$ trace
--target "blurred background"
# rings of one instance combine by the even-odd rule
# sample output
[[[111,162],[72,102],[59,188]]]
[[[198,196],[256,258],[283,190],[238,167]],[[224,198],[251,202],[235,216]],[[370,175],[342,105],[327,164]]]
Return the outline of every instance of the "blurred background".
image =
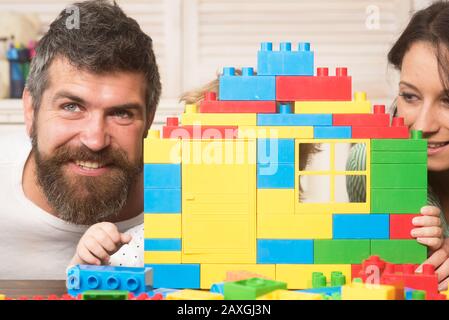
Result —
[[[180,114],[183,107],[177,102],[181,93],[195,88],[215,78],[224,66],[257,66],[257,50],[261,42],[268,41],[273,42],[276,51],[280,42],[289,41],[294,48],[298,42],[310,42],[315,55],[315,67],[329,67],[332,76],[336,66],[348,67],[353,83],[354,90],[366,91],[371,102],[389,105],[396,92],[397,85],[396,72],[387,65],[387,52],[414,12],[430,4],[430,0],[262,0],[116,0],[126,13],[137,20],[143,30],[152,36],[163,83],[163,93],[154,124],[155,129],[161,125],[167,116]],[[27,53],[31,57],[34,41],[38,41],[56,15],[73,1],[56,0],[0,0],[0,132],[21,127],[23,120],[21,100],[11,96],[11,54]],[[26,74],[26,56],[21,63]]]

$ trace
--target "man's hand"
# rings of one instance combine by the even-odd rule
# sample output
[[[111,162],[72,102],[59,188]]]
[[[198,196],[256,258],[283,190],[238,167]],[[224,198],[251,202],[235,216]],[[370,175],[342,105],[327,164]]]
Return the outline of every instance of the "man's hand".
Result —
[[[103,222],[92,225],[85,233],[80,240],[77,247],[76,252],[70,263],[70,267],[77,264],[87,264],[96,265],[107,264],[111,255],[119,250],[122,245],[130,242],[132,237],[128,234],[124,234],[119,232],[115,224],[107,222]]]
[[[424,262],[417,268],[416,272],[422,272],[422,265],[425,264],[431,264],[435,266],[435,270],[438,276],[439,287],[438,290],[440,291],[447,290],[448,286],[449,278],[449,238],[444,239],[442,247],[436,251]]]
[[[421,208],[421,212],[422,216],[413,218],[412,222],[415,227],[418,227],[411,230],[411,236],[415,238],[420,243],[427,246],[430,250],[431,253],[437,250],[442,246],[443,242],[443,232],[441,226],[440,213],[440,209],[436,207],[432,206],[426,206]]]

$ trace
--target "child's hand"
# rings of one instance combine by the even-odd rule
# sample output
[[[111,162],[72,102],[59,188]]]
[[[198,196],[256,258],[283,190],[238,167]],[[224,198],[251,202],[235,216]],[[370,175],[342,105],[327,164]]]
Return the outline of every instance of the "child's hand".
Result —
[[[121,246],[130,242],[131,236],[127,234],[120,233],[115,224],[107,222],[103,222],[92,225],[85,233],[80,240],[77,247],[76,252],[70,263],[70,266],[78,264],[87,264],[96,265],[107,264],[111,255],[120,249]]]
[[[425,245],[433,252],[437,250],[442,247],[443,241],[443,232],[441,226],[440,213],[440,209],[436,207],[432,206],[426,206],[421,208],[421,212],[422,216],[413,218],[412,223],[416,228],[412,229],[411,232],[412,237],[417,238],[417,241],[422,244]]]

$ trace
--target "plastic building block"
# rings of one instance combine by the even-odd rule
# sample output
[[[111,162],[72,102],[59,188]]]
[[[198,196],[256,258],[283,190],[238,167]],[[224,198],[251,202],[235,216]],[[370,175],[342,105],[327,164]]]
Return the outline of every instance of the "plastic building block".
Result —
[[[181,239],[145,239],[144,245],[145,251],[180,251],[181,249]]]
[[[210,292],[206,292],[197,290],[185,289],[186,290],[181,290],[176,292],[170,293],[166,295],[166,300],[223,300],[224,298],[222,294],[219,294]]]
[[[153,297],[157,295],[161,295],[164,300],[168,294],[176,292],[181,290],[169,288],[158,288],[148,292],[147,294],[151,297]]]
[[[257,139],[257,163],[261,164],[276,163],[295,163],[295,143],[294,139]]]
[[[215,293],[216,293],[220,294],[224,296],[224,282],[220,282],[222,283],[215,283],[211,285],[210,292]]]
[[[332,239],[332,214],[280,214],[276,213],[274,214],[261,214],[257,216],[257,238],[260,239]]]
[[[427,156],[426,152],[419,152],[393,151],[389,152],[381,151],[373,151],[371,154],[371,163],[374,164],[427,164]]]
[[[242,126],[238,128],[238,138],[251,138],[249,139],[262,138],[276,139],[280,138],[301,139],[309,139],[313,138],[313,126],[301,126],[297,127],[293,126]]]
[[[201,289],[209,289],[214,283],[218,283],[224,281],[237,281],[255,277],[260,278],[275,279],[275,265],[261,264],[217,264],[205,263],[201,265]]]
[[[144,213],[181,213],[181,189],[144,189]]]
[[[296,114],[321,114],[325,113],[334,114],[369,114],[371,110],[371,104],[366,98],[366,94],[363,92],[355,92],[353,101],[296,101],[294,108]]]
[[[422,263],[427,257],[427,251],[426,247],[420,244],[415,240],[371,240],[371,254],[380,256],[384,259],[390,262],[395,263]]]
[[[318,127],[314,127],[314,138],[317,139],[350,139],[351,137],[351,127],[343,126],[336,127],[330,126],[316,126]]]
[[[389,214],[383,214],[369,215],[365,214],[333,214],[333,239],[389,239]]]
[[[312,275],[312,288],[317,289],[315,288],[320,288],[327,287],[329,283],[329,285],[334,288],[337,287],[341,287],[341,286],[346,284],[346,278],[344,274],[340,271],[332,271],[331,274],[331,280],[328,284],[327,279],[325,275],[321,272],[313,272]]]
[[[411,212],[419,212],[421,207],[425,206],[427,202],[427,189],[377,189],[371,188],[371,213],[383,213],[388,212],[397,214],[402,213],[408,214]]]
[[[332,272],[339,271],[344,275],[346,279],[351,279],[351,265],[347,264],[310,264],[306,265],[294,264],[277,264],[276,267],[276,280],[286,282],[288,286],[288,289],[308,289],[312,288],[312,274],[315,272],[322,272],[326,277],[330,277]]]
[[[390,118],[389,114],[385,113],[385,105],[373,105],[374,114],[332,114],[332,126],[340,126],[363,127],[388,127],[390,122]]]
[[[300,240],[260,239],[257,242],[257,263],[280,264],[309,264],[313,263],[313,240]]]
[[[352,132],[352,138],[368,138],[372,139],[374,138],[381,139],[379,138],[400,139],[407,139],[409,136],[409,132],[408,127],[404,125],[404,118],[393,118],[392,125],[391,127],[353,127]]]
[[[163,263],[178,264],[182,262],[181,251],[145,251],[144,254],[144,263],[147,264],[158,264]]]
[[[144,188],[167,189],[181,189],[181,164],[144,164]]]
[[[435,266],[428,264],[423,265],[422,273],[415,272],[416,266],[410,264],[406,264],[402,266],[402,273],[395,271],[395,266],[391,264],[387,264],[385,269],[382,275],[381,282],[383,283],[392,279],[400,277],[403,282],[405,287],[417,290],[422,290],[429,294],[438,294],[438,277],[435,271]]]
[[[424,139],[372,139],[371,144],[371,151],[408,151],[417,152],[422,151],[427,152],[427,141]],[[413,136],[413,129],[412,134]]]
[[[107,266],[77,265],[67,269],[67,279],[66,284],[68,292],[71,296],[75,296],[88,290],[125,290],[134,293],[141,293],[152,289],[153,281],[153,270],[149,268],[117,267]]]
[[[144,141],[144,163],[171,163],[176,164],[181,162],[181,142],[177,139],[160,139],[160,132],[157,130],[150,130],[148,136]]]
[[[306,289],[298,291],[299,292],[307,293],[311,293],[328,296],[332,296],[334,294],[340,294],[341,296],[341,286],[337,286],[333,287],[326,287],[316,288]]]
[[[289,214],[293,215],[295,206],[295,193],[294,189],[257,189],[257,215],[264,214]],[[268,228],[271,229],[271,227]]]
[[[207,92],[203,101],[200,102],[200,113],[235,113],[239,114],[244,113],[255,113],[259,114],[268,113],[276,113],[276,101],[218,101],[215,92]]]
[[[0,294],[0,300],[5,300],[6,296],[2,294]]]
[[[390,214],[390,239],[414,239],[411,235],[411,231],[414,227],[411,220],[415,217],[421,216],[418,214]]]
[[[347,68],[336,68],[336,76],[329,76],[329,68],[317,68],[317,75],[312,77],[308,76],[280,76],[276,77],[276,101],[350,101],[352,98],[352,78],[347,75]]]
[[[350,264],[357,263],[370,256],[370,240],[314,240],[314,263],[319,264]]]
[[[322,294],[318,294],[306,292],[299,292],[284,290],[279,289],[258,297],[257,300],[323,300],[323,298]]]
[[[252,67],[246,67],[242,68],[242,75],[240,76],[235,75],[235,69],[231,67],[226,67],[223,69],[223,73],[219,78],[219,100],[238,100],[265,101],[276,100],[276,81],[274,76],[259,75],[255,75]]]
[[[310,43],[305,42],[298,44],[298,51],[291,51],[291,42],[286,42],[280,43],[279,51],[273,51],[273,46],[271,42],[262,43],[257,57],[258,65],[257,71],[259,75],[294,75],[313,76],[314,72],[314,53],[310,49]]]
[[[198,109],[196,105],[185,105],[185,112],[181,116],[181,122],[183,126],[191,125],[198,126],[198,125],[205,126],[255,126],[257,123],[257,115],[254,113],[244,113],[246,114],[238,113],[237,114],[231,113],[198,113]]]
[[[427,188],[427,164],[371,164],[371,188],[376,189],[396,188],[399,189],[422,189]]]
[[[157,214],[144,214],[144,238],[181,238],[181,214],[164,214],[161,213]]]
[[[384,285],[375,285],[353,282],[354,283],[342,286],[341,291],[341,296],[342,300],[396,300],[395,290],[394,286]]]
[[[332,114],[296,114],[292,113],[291,106],[290,104],[281,104],[279,108],[279,113],[269,114],[257,114],[257,125],[260,126],[332,126]]]
[[[154,276],[154,288],[179,288],[200,289],[200,268],[199,264],[145,264],[145,266],[153,268]]]
[[[283,282],[277,281],[258,278],[253,278],[249,279],[232,282],[226,282],[224,286],[224,294],[225,300],[254,300],[259,297],[272,291],[279,289],[287,289],[287,284]]]
[[[120,290],[87,290],[89,291],[85,291],[82,295],[82,300],[128,300],[128,291]]]
[[[277,163],[274,168],[273,163],[267,164],[257,164],[257,189],[294,189],[295,185],[295,180],[294,171],[295,173],[294,163]]]

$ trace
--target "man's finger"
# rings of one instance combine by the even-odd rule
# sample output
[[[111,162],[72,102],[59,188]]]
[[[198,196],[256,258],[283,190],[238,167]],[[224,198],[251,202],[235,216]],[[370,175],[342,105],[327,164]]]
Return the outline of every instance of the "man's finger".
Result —
[[[449,259],[446,259],[443,264],[441,264],[438,268],[434,269],[438,276],[438,281],[440,282],[449,277]]]
[[[441,238],[429,237],[431,238],[425,237],[421,238],[417,238],[416,240],[420,243],[428,247],[432,250],[436,250],[440,248],[442,243],[442,239]]]
[[[426,261],[425,261],[415,270],[418,272],[422,272],[422,265],[427,264],[431,264],[435,266],[435,268],[437,268],[445,262],[448,257],[446,252],[442,249],[435,251]]]
[[[438,287],[438,291],[444,291],[448,289],[448,286],[449,278],[446,278],[446,279],[439,283]]]
[[[433,227],[425,227],[415,228],[411,230],[411,233],[412,237],[416,238],[420,237],[420,238],[424,237],[433,238],[441,238],[442,236],[442,229],[439,227],[431,226]]]
[[[419,217],[414,217],[412,220],[412,224],[417,227],[430,227],[434,226],[438,227],[441,226],[441,221],[439,217],[427,216],[417,216]]]
[[[439,217],[440,215],[440,209],[434,206],[425,206],[421,208],[420,213],[426,216],[430,216]]]

